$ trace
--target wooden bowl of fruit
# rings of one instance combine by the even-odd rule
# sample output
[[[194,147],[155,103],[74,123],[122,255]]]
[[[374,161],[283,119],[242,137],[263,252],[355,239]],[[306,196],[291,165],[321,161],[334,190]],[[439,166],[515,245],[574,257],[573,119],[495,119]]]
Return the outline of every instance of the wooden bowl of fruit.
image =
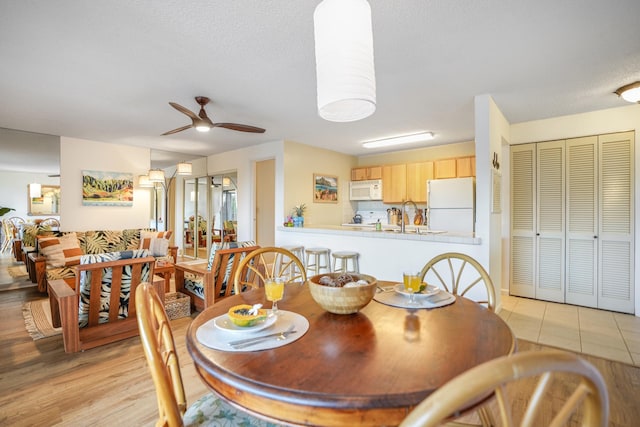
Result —
[[[350,314],[355,313],[364,307],[372,300],[376,290],[377,285],[377,281],[375,277],[369,275],[357,273],[326,273],[313,276],[308,280],[308,285],[313,299],[324,309],[329,312],[337,314]]]

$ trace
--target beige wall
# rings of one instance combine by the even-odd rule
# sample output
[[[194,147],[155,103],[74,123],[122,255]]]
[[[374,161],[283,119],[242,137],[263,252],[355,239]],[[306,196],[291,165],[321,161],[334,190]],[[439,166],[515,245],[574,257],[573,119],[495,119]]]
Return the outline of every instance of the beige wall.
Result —
[[[349,197],[349,185],[351,168],[357,165],[357,159],[353,156],[343,154],[302,144],[286,141],[284,149],[284,166],[285,170],[284,177],[285,182],[284,197],[284,215],[290,214],[294,206],[304,203],[307,207],[305,214],[305,225],[332,224],[339,224],[344,222],[345,215],[351,215],[353,211]],[[338,203],[314,203],[313,180],[314,173],[338,176]]]
[[[396,164],[425,161],[457,157],[461,157],[475,155],[475,145],[474,141],[465,142],[413,149],[380,154],[375,154],[358,157],[357,166],[366,166]]]
[[[150,166],[150,149],[91,141],[65,137],[61,137],[60,158],[60,181],[61,191],[60,214],[61,229],[67,231],[104,230],[116,230],[128,228],[138,228],[149,227],[150,217],[150,190],[146,188],[138,188],[136,179],[138,175],[146,173]],[[82,206],[82,170],[129,172],[134,175],[134,197],[133,206]]]

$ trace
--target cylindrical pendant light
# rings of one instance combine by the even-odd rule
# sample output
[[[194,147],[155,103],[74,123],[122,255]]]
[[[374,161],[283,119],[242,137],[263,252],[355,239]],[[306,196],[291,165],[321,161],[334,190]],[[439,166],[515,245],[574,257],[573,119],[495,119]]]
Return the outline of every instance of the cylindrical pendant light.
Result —
[[[33,198],[38,198],[42,197],[41,184],[37,183],[32,183],[30,184],[29,185],[29,189],[30,197]]]
[[[376,88],[373,49],[373,40],[371,18],[371,9],[367,0],[323,0],[316,8],[314,14],[315,43],[317,81],[317,98],[319,115],[324,119],[337,122],[348,122],[363,119],[374,113],[376,108]]]

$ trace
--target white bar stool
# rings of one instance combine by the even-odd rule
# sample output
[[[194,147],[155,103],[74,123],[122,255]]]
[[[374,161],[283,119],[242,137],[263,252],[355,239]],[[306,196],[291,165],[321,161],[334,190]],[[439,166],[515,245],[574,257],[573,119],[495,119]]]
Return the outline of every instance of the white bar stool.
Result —
[[[359,253],[352,251],[338,251],[332,253],[333,261],[333,272],[352,273],[359,273],[359,266],[358,261]],[[349,268],[349,262],[351,262],[351,268]],[[338,260],[341,264],[336,265]]]
[[[294,245],[285,245],[281,247],[287,250],[292,253],[300,260],[303,265],[305,264],[304,253],[304,246]],[[296,263],[292,263],[288,270],[293,269],[293,274],[290,274],[290,271],[287,271],[287,274],[291,277],[295,276],[302,273],[299,269]]]
[[[331,271],[330,259],[329,258],[330,252],[329,248],[319,247],[305,249],[306,257],[306,262],[307,276],[311,276],[313,275],[320,274],[322,269],[323,269],[330,273]]]

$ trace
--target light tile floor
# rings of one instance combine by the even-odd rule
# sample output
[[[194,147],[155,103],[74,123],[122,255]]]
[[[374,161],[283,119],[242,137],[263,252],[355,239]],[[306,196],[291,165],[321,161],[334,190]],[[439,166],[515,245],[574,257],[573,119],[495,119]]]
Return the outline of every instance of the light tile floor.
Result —
[[[516,337],[541,344],[588,354],[612,360],[640,366],[640,317],[608,311],[510,296],[502,293],[500,315],[510,326]]]

